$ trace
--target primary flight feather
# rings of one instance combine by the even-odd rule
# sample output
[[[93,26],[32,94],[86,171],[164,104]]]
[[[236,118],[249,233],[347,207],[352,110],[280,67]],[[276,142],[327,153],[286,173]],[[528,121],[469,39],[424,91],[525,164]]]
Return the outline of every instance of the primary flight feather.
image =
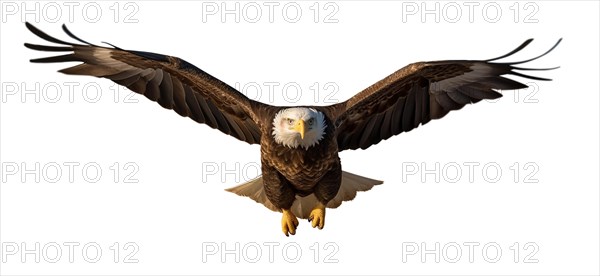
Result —
[[[527,88],[521,83],[502,76],[513,75],[536,80],[550,80],[525,74],[518,71],[547,70],[556,68],[533,69],[515,66],[540,58],[554,49],[560,40],[548,51],[534,58],[518,62],[496,62],[525,48],[533,39],[527,40],[508,54],[489,60],[454,60],[413,63],[397,71],[343,102],[328,106],[277,107],[251,100],[232,87],[182,59],[160,54],[93,45],[75,36],[63,25],[66,34],[82,44],[67,42],[54,38],[26,22],[26,27],[39,38],[62,46],[48,46],[25,43],[26,47],[34,50],[67,53],[63,55],[34,59],[30,62],[43,63],[78,61],[82,64],[60,70],[64,74],[96,76],[109,79],[183,116],[217,129],[242,141],[261,146],[261,177],[227,190],[239,195],[248,196],[272,210],[282,212],[281,228],[285,235],[295,234],[299,218],[307,218],[315,228],[323,229],[326,208],[336,208],[344,201],[353,199],[358,191],[366,191],[383,182],[342,171],[338,152],[349,149],[365,149],[402,132],[409,131],[434,119],[443,118],[449,111],[460,109],[467,104],[502,97],[496,90],[507,90]]]

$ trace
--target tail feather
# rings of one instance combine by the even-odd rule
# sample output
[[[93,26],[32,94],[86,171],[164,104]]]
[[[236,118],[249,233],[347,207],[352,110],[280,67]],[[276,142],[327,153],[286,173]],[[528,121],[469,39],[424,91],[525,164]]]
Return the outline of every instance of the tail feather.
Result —
[[[364,177],[358,175],[343,171],[342,174],[342,183],[338,192],[338,193],[327,205],[328,208],[336,208],[340,206],[343,201],[349,201],[354,199],[359,191],[366,191],[370,190],[373,186],[378,185],[383,183],[383,181],[376,180]]]
[[[336,196],[327,204],[327,208],[337,208],[345,201],[353,200],[359,191],[369,191],[374,186],[384,183],[382,181],[371,179],[343,171],[342,174],[342,182],[339,190]],[[269,201],[264,190],[262,177],[259,177],[243,184],[225,190],[241,196],[247,196],[271,210],[280,212],[281,210]],[[292,206],[291,211],[299,218],[307,219],[312,210],[318,202],[317,197],[313,194],[303,197],[297,196]]]
[[[237,194],[237,195],[249,197],[257,202],[262,204],[269,209],[273,211],[281,211],[269,201],[264,191],[263,184],[262,176],[259,177],[240,185],[230,188],[225,190]]]

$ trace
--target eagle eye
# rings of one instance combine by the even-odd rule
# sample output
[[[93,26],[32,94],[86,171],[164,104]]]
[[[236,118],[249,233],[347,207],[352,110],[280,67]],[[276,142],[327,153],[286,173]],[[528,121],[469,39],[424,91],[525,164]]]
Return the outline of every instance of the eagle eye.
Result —
[[[312,126],[314,123],[314,118],[312,118],[307,121],[307,122],[309,126]]]
[[[288,124],[291,125],[295,124],[294,123],[294,119],[288,118],[286,119]]]

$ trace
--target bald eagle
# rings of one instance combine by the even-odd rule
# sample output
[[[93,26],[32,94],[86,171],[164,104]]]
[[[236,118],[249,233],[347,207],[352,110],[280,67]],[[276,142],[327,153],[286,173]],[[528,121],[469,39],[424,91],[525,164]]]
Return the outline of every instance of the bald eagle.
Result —
[[[107,78],[183,116],[221,131],[249,144],[260,144],[262,175],[258,178],[227,190],[240,195],[247,196],[275,211],[282,212],[281,227],[284,235],[295,234],[299,218],[308,219],[313,227],[324,228],[326,208],[336,208],[344,201],[353,199],[358,191],[366,191],[383,182],[342,171],[338,153],[343,150],[367,148],[400,133],[409,131],[432,120],[444,117],[449,111],[460,109],[467,104],[479,102],[483,99],[495,99],[503,96],[496,91],[527,88],[524,84],[501,76],[512,75],[535,80],[550,80],[518,72],[529,70],[549,70],[558,68],[531,69],[515,66],[540,58],[554,49],[560,41],[542,55],[519,62],[494,62],[510,56],[526,47],[533,39],[527,40],[508,54],[488,60],[453,60],[413,63],[395,72],[343,102],[327,106],[278,107],[251,100],[232,87],[182,59],[172,56],[140,51],[94,45],[75,36],[63,25],[64,32],[81,45],[53,38],[26,22],[26,27],[36,36],[61,46],[48,46],[25,43],[26,47],[34,50],[67,53],[63,55],[32,59],[31,62],[44,63],[77,61],[82,64],[60,70],[64,74],[83,75]]]

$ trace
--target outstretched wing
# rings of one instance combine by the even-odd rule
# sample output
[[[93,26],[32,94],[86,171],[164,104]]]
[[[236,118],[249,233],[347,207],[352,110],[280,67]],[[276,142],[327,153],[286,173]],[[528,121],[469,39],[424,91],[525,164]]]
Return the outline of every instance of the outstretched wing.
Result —
[[[48,41],[62,46],[48,46],[25,43],[26,47],[34,50],[56,52],[71,52],[69,54],[36,59],[32,59],[31,62],[45,63],[78,61],[84,63],[58,71],[66,74],[95,76],[109,79],[160,104],[164,108],[173,110],[180,115],[208,125],[249,144],[259,144],[261,135],[258,111],[268,106],[249,99],[235,89],[182,59],[175,57],[152,53],[97,46],[89,43],[75,36],[63,25],[63,30],[71,37],[85,44],[75,44],[59,40],[46,34],[27,22],[26,27],[37,36]]]
[[[329,107],[329,111],[335,118],[336,125],[338,129],[337,135],[338,147],[340,151],[348,149],[365,149],[371,146],[400,133],[409,131],[434,119],[443,118],[450,110],[457,110],[470,103],[476,103],[483,99],[495,99],[503,96],[493,89],[508,90],[526,88],[525,84],[501,76],[507,74],[537,80],[550,80],[520,73],[514,70],[549,70],[557,68],[536,69],[516,67],[515,65],[525,63],[539,58],[550,52],[559,44],[561,39],[549,50],[540,56],[520,62],[498,63],[493,61],[507,57],[521,50],[533,40],[529,39],[514,50],[507,54],[497,58],[482,61],[466,60],[455,60],[414,63],[403,68],[371,86],[346,101]]]

